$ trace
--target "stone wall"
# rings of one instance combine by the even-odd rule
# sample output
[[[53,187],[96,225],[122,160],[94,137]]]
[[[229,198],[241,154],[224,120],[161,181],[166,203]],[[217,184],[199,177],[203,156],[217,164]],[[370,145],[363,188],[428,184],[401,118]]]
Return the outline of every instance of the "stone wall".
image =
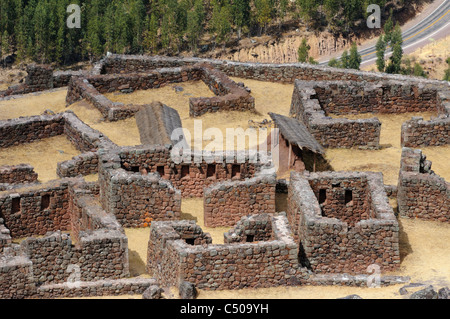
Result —
[[[192,98],[189,100],[190,110],[190,116],[197,117],[209,112],[228,111],[251,111],[255,112],[255,100],[246,89],[237,84],[222,72],[214,68],[208,64],[202,64],[199,66],[202,71],[202,79],[205,83],[217,96],[209,98]]]
[[[25,83],[13,86],[4,91],[0,91],[0,98],[12,95],[25,94],[52,89],[53,87],[53,70],[51,66],[47,65],[39,65],[33,64],[26,67],[28,75],[25,79]]]
[[[122,73],[144,73],[157,68],[181,67],[198,63],[207,63],[220,70],[231,77],[238,77],[270,82],[293,83],[297,79],[309,81],[361,81],[374,82],[387,79],[400,81],[407,80],[417,83],[427,83],[447,87],[450,85],[443,81],[430,80],[419,77],[415,77],[344,69],[301,63],[287,63],[279,64],[239,62],[219,60],[195,58],[166,57],[162,56],[117,55],[112,54],[101,61],[97,67],[103,74]]]
[[[158,174],[128,171],[123,168],[119,150],[114,152],[104,153],[100,152],[99,180],[100,186],[100,200],[103,208],[109,213],[114,215],[124,227],[148,227],[152,221],[159,220],[164,220],[179,219],[181,212],[181,192],[172,186],[170,182],[161,178]]]
[[[144,293],[146,289],[153,285],[157,284],[156,280],[152,278],[125,278],[127,279],[107,280],[102,280],[87,282],[81,282],[75,286],[67,283],[52,284],[40,286],[37,290],[37,297],[45,299],[54,298],[73,298],[86,297],[103,296],[132,295],[140,295]]]
[[[0,184],[4,183],[5,184],[12,184],[31,183],[36,182],[38,178],[38,174],[34,172],[34,168],[30,165],[26,164],[19,164],[21,165],[7,166],[0,166]]]
[[[0,197],[0,217],[4,219],[5,226],[10,230],[12,238],[23,238],[34,235],[43,235],[50,231],[63,230],[69,230],[70,222],[68,207],[69,207],[69,197],[68,188],[70,184],[76,181],[72,179],[61,179],[42,185],[3,192]]]
[[[3,148],[14,146],[25,143],[29,143],[38,140],[60,135],[64,133],[64,120],[62,115],[58,114],[59,115],[49,116],[44,115],[13,119],[4,121],[0,121],[0,147]]]
[[[221,181],[232,180],[242,180],[253,177],[260,171],[264,169],[269,169],[273,167],[272,162],[270,157],[264,153],[248,154],[248,152],[234,152],[230,153],[222,152],[217,152],[213,155],[207,154],[207,152],[183,150],[181,155],[177,154],[172,156],[173,147],[168,145],[151,145],[153,146],[131,147],[120,148],[119,156],[121,161],[120,166],[128,171],[132,171],[145,173],[157,173],[164,179],[170,181],[175,188],[181,191],[183,197],[202,197],[204,188]]]
[[[240,111],[255,110],[254,99],[244,88],[238,85],[223,73],[206,64],[197,64],[192,66],[182,67],[152,69],[144,73],[140,73],[101,75],[96,75],[84,77],[72,77],[70,82],[66,101],[68,105],[84,98],[93,104],[103,115],[108,121],[117,121],[132,116],[143,107],[139,105],[125,105],[121,103],[113,102],[102,94],[118,91],[124,91],[131,92],[137,90],[144,90],[162,87],[171,83],[190,81],[203,80],[217,96],[210,98],[190,98],[190,116],[199,116],[207,112],[214,112],[222,110],[236,110]]]
[[[75,177],[80,175],[85,176],[98,173],[98,152],[87,152],[74,157],[70,160],[57,163],[57,174],[60,178],[71,177]]]
[[[331,81],[315,82],[311,83],[322,108],[328,114],[345,115],[350,114],[373,113],[391,113],[396,114],[410,112],[424,112],[437,111],[436,107],[438,87],[435,85],[424,84],[409,80],[395,81],[397,80],[383,80],[370,83],[365,82],[345,81]]]
[[[10,246],[11,242],[12,242],[10,234],[10,230],[5,227],[3,218],[0,218],[0,254],[3,253],[4,249]]]
[[[450,117],[441,117],[433,119],[429,121],[424,121],[423,118],[417,117],[419,118],[414,118],[402,124],[401,133],[401,143],[402,147],[411,147],[415,148],[420,147],[437,146],[450,145]]]
[[[5,224],[11,231],[12,237],[37,235],[49,230],[43,237],[27,237],[20,245],[8,243],[2,250],[0,256],[0,282],[9,279],[13,280],[5,293],[9,295],[15,292],[14,287],[40,287],[48,284],[42,291],[30,290],[11,296],[12,298],[35,297],[40,295],[53,296],[96,294],[96,288],[100,289],[97,293],[104,293],[110,290],[98,285],[98,281],[118,279],[129,277],[128,240],[121,225],[114,217],[102,210],[96,198],[97,190],[95,185],[84,183],[80,179],[59,181],[60,185],[65,186],[64,193],[54,194],[52,199],[44,200],[43,192],[55,191],[56,186],[47,185],[28,189],[28,193],[16,194],[24,197],[28,195],[41,201],[40,206],[45,202],[51,207],[38,215],[37,221],[45,220],[36,228],[33,220],[20,224],[21,230],[6,217]],[[146,285],[132,280],[128,282],[107,282],[108,287],[117,286],[116,293],[126,293],[130,291],[139,291]],[[51,210],[56,206],[63,207],[58,213],[64,217],[55,216]],[[30,209],[19,213],[25,216],[34,214]],[[27,273],[27,278],[22,277],[19,273]],[[68,288],[61,292],[62,287]],[[46,226],[51,223],[51,227]],[[2,237],[6,237],[6,232]]]
[[[307,267],[316,273],[348,273],[353,274],[366,272],[368,266],[375,264],[379,266],[382,271],[391,271],[396,269],[400,262],[398,237],[399,227],[392,209],[389,205],[385,191],[381,173],[338,173],[332,172],[303,175],[293,172],[290,179],[288,206],[288,216],[299,244],[299,258],[301,265]],[[370,216],[357,216],[360,221],[350,224],[340,219],[325,217],[319,201],[310,185],[310,183],[326,177],[333,181],[337,177],[352,180],[356,178],[367,178],[368,203],[371,211]]]
[[[298,81],[295,82],[290,113],[291,116],[303,122],[315,138],[323,147],[332,148],[349,148],[354,147],[371,149],[375,149],[379,147],[380,134],[381,130],[381,123],[377,118],[353,120],[339,118],[335,119],[328,117],[321,106],[314,88],[314,82]]]
[[[195,284],[198,288],[208,290],[238,289],[245,288],[261,288],[294,285],[300,284],[300,278],[301,271],[298,267],[298,249],[290,234],[289,226],[284,215],[269,217],[272,224],[272,237],[267,241],[223,244],[225,245],[191,245],[180,239],[181,235],[175,230],[168,236],[167,228],[178,223],[189,223],[185,221],[175,222],[158,222],[152,224],[149,245],[149,253],[148,257],[152,273],[162,286],[169,285],[178,286],[182,280]],[[159,245],[150,248],[158,236],[163,238],[159,240]]]
[[[0,254],[0,299],[23,299],[34,293],[36,288],[33,275],[33,269],[31,260],[24,254],[19,251],[14,251],[11,247],[6,253]]]
[[[403,148],[402,155],[398,186],[398,207],[400,216],[411,218],[418,218],[426,220],[434,220],[442,222],[450,222],[450,184],[431,170],[431,162],[427,161],[421,150],[415,150],[408,148]]]
[[[276,175],[268,173],[268,174],[259,173],[258,176],[242,181],[227,181],[214,184],[204,190],[204,223],[206,227],[220,227],[233,226],[244,216],[255,214],[271,213],[275,213],[275,197]]]
[[[39,140],[65,134],[66,136],[78,150],[85,152],[90,151],[94,151],[98,148],[111,148],[117,146],[100,132],[91,128],[83,122],[72,112],[68,111],[54,115],[44,115],[18,118],[4,121],[0,121],[0,147],[4,148],[26,143],[30,143]]]
[[[272,239],[273,235],[271,216],[270,214],[263,213],[256,215],[250,215],[244,216],[236,223],[234,227],[224,234],[224,244],[239,243],[269,241]]]

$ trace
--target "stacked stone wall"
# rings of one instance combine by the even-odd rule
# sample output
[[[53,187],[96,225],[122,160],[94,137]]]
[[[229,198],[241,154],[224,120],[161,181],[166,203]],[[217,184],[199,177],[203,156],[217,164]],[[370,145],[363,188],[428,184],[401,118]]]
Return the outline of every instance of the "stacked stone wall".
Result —
[[[204,190],[204,223],[206,227],[220,227],[233,226],[244,216],[251,215],[257,213],[261,214],[266,213],[275,213],[275,198],[276,176],[271,174],[261,174],[256,177],[242,181],[227,181],[215,184],[209,187]]]
[[[431,162],[427,161],[421,150],[416,150],[408,148],[403,148],[398,185],[398,195],[397,195],[399,214],[404,217],[438,221],[443,222],[450,222],[450,184],[431,170]]]

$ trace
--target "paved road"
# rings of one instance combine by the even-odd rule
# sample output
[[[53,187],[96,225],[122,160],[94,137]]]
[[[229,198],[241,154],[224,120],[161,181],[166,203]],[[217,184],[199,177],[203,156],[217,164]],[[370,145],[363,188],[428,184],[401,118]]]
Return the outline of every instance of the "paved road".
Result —
[[[450,35],[450,0],[446,0],[427,17],[412,27],[402,32],[403,38],[403,48],[406,54],[414,51],[414,50],[427,44],[430,38],[439,37]],[[360,50],[359,52],[362,58],[362,66],[374,63],[376,59],[376,51],[374,45]],[[391,52],[388,48],[385,55],[387,57],[391,56]],[[326,65],[330,59],[325,60],[319,64]]]

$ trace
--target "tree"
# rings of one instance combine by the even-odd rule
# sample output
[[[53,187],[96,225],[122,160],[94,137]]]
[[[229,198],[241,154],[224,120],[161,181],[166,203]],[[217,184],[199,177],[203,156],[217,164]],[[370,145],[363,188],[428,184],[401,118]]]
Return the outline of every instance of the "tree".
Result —
[[[393,15],[393,11],[391,8],[389,17],[388,19],[384,26],[385,42],[388,43],[391,41],[391,36],[393,29],[394,31]]]
[[[273,5],[272,0],[254,0],[254,2],[256,13],[255,11],[256,20],[260,28],[259,29],[259,35],[261,35],[262,29],[266,30],[267,24],[271,22],[273,14]]]
[[[230,7],[228,3],[224,2],[222,6],[218,1],[213,1],[213,10],[212,23],[214,32],[216,36],[216,41],[221,44],[225,45],[229,38],[231,30],[231,20],[232,20]]]
[[[310,47],[307,42],[307,38],[303,38],[301,44],[298,49],[298,61],[304,63],[308,61]]]
[[[349,57],[347,49],[346,51],[345,49],[341,57],[341,67],[346,69],[349,68]]]
[[[358,51],[356,42],[353,42],[352,46],[351,46],[349,58],[348,63],[348,68],[353,69],[359,70],[362,59]]]
[[[341,65],[340,61],[335,58],[333,58],[329,60],[328,65],[328,66],[332,67],[341,68]]]
[[[10,38],[8,33],[6,29],[5,30],[1,38],[1,53],[0,57],[2,55],[4,56],[9,54],[10,46]]]
[[[386,67],[385,58],[386,45],[385,38],[381,35],[378,40],[376,46],[376,54],[377,58],[376,63],[378,71],[383,72],[385,71],[385,65]]]
[[[450,56],[446,61],[448,65],[448,68],[445,70],[445,74],[443,80],[446,81],[450,81]]]
[[[186,33],[189,44],[191,50],[196,51],[197,49],[198,41],[202,34],[203,27],[202,29],[203,22],[205,15],[204,8],[202,0],[196,0],[193,10],[187,11],[187,28]]]
[[[158,20],[155,13],[152,13],[149,20],[148,15],[147,17],[146,26],[147,24],[147,29],[144,33],[144,37],[143,42],[144,50],[154,54],[157,50],[158,42],[158,28],[159,30]]]
[[[391,38],[392,55],[390,58],[390,62],[386,69],[386,72],[389,73],[399,74],[401,71],[401,64],[403,55],[403,51],[402,46],[403,42],[401,29],[399,24],[397,24],[392,33]]]
[[[235,0],[233,3],[233,8],[234,24],[236,25],[238,38],[239,40],[241,37],[242,31],[244,27],[248,26],[250,18],[250,14],[251,10],[250,5],[250,1],[248,0]]]

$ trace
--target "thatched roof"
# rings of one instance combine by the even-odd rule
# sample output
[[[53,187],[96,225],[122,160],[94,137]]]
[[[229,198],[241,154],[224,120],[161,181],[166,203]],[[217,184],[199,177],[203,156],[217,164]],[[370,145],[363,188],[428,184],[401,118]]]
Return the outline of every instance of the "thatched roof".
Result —
[[[296,145],[301,149],[305,148],[315,153],[324,154],[325,152],[324,148],[318,143],[308,130],[304,124],[296,119],[273,113],[269,113],[269,114],[282,135],[290,144]]]
[[[143,109],[136,113],[135,118],[139,130],[141,143],[144,145],[165,145],[170,144],[175,145],[182,139],[179,135],[177,139],[172,139],[172,133],[175,129],[182,128],[182,125],[180,117],[177,111],[159,102],[153,102],[152,104],[143,106]]]

